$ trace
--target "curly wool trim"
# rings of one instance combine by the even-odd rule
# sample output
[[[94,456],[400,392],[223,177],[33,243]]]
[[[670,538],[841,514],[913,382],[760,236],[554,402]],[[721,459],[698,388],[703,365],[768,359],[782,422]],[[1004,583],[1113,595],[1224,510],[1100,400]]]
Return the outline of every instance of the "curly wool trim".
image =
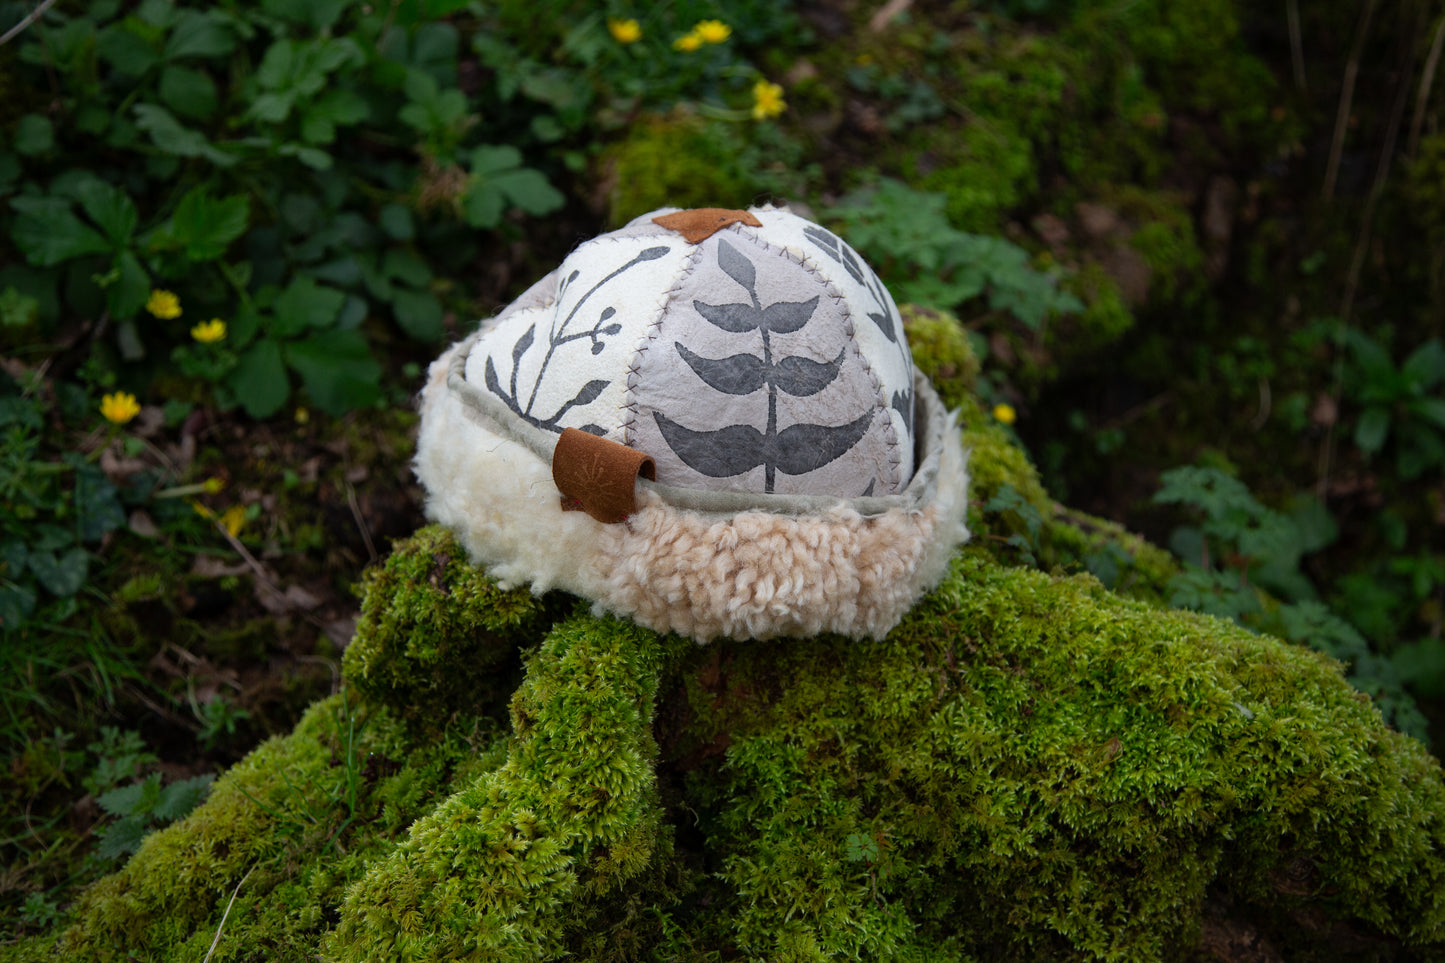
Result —
[[[639,491],[639,509],[623,523],[605,525],[580,512],[563,512],[549,465],[447,389],[450,350],[433,364],[421,400],[423,420],[414,467],[427,492],[427,516],[457,532],[474,563],[485,566],[504,586],[528,584],[537,595],[558,587],[593,601],[595,611],[621,615],[659,632],[673,631],[702,643],[716,638],[759,639],[833,632],[857,638],[885,636],[920,596],[943,577],[955,547],[966,540],[967,466],[952,416],[945,432],[934,499],[919,509],[894,509],[868,518],[843,505],[824,511],[791,516],[753,510],[721,515],[674,507],[653,491]]]

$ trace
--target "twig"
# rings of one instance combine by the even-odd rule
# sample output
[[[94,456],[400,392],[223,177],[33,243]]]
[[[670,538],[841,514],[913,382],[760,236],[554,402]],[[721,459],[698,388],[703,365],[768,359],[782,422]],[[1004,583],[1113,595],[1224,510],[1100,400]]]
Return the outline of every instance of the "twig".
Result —
[[[225,924],[239,891],[256,867],[253,865],[238,883],[231,897],[217,930],[214,938],[202,963],[208,963],[218,944]]]
[[[1352,110],[1352,102],[1363,49],[1373,15],[1377,5],[1377,0],[1368,0],[1357,29],[1353,47],[1345,71],[1331,147],[1326,169],[1323,191],[1324,198],[1328,199],[1333,196],[1349,118]]]
[[[44,0],[28,15],[17,24],[0,37],[0,47],[22,32],[41,17],[54,4],[56,0]]]
[[[912,4],[912,0],[889,0],[870,18],[869,25],[870,30],[876,33],[882,31],[898,16],[909,9]]]
[[[1414,113],[1412,118],[1406,156],[1413,158],[1416,154],[1426,108],[1430,92],[1445,42],[1445,17],[1442,17],[1435,34],[1422,74]]]
[[[1353,254],[1337,323],[1335,368],[1331,396],[1337,411],[1342,396],[1344,364],[1343,335],[1349,324],[1372,234],[1373,220],[1391,165],[1408,96],[1407,78],[1412,74],[1414,62],[1413,45],[1410,60],[1402,74],[1373,181],[1362,215],[1360,232]],[[1335,443],[1337,419],[1328,426],[1319,461],[1317,493],[1322,500],[1327,497]]]
[[[1298,0],[1286,0],[1286,8],[1293,70],[1295,82],[1297,89],[1302,92],[1306,90],[1306,77],[1304,65],[1302,38]]]
[[[371,563],[376,564],[378,557],[368,527],[359,506],[352,484],[347,480],[346,487],[349,505],[355,521],[369,554]]]
[[[285,596],[276,585],[265,568],[226,527],[220,520],[213,520],[213,524],[251,569],[259,585],[278,599],[284,600]]]

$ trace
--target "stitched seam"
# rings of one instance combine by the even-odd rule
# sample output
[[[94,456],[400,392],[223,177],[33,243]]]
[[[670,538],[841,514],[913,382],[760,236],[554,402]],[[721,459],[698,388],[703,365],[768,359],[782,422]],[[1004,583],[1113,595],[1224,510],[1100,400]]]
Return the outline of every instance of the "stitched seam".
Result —
[[[646,327],[637,349],[627,369],[623,399],[622,443],[630,447],[637,445],[636,428],[638,416],[638,404],[635,394],[641,379],[641,370],[651,344],[660,337],[662,325],[668,313],[668,309],[690,275],[695,271],[701,256],[701,245],[694,245],[684,259],[672,284],[661,297],[654,317]]]

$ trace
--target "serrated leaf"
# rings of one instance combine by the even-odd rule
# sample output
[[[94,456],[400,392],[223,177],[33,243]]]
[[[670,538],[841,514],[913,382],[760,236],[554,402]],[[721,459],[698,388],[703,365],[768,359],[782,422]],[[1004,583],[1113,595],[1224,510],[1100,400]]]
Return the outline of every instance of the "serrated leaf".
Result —
[[[304,385],[318,407],[330,414],[339,415],[358,407],[375,403],[381,396],[379,384],[382,369],[372,356],[365,337],[356,331],[332,330],[317,332],[304,340],[288,344],[285,350],[286,361],[301,377]]]
[[[104,830],[100,838],[96,853],[99,858],[106,861],[112,861],[136,852],[147,833],[145,820],[141,817],[125,817]]]
[[[151,813],[154,819],[161,821],[169,821],[181,818],[194,810],[204,797],[214,777],[208,774],[171,783],[162,790]]]
[[[19,197],[11,200],[11,206],[20,213],[11,230],[12,239],[31,264],[49,267],[77,257],[105,252],[111,247],[101,234],[85,224],[73,213],[69,202],[59,197]]]
[[[143,807],[147,785],[153,780],[159,780],[159,775],[153,775],[144,780],[139,780],[128,785],[111,790],[96,797],[96,803],[106,812],[119,817],[135,816],[148,811]]]
[[[188,258],[194,261],[213,260],[222,256],[229,244],[244,234],[249,222],[249,199],[243,195],[234,195],[218,199],[211,198],[205,187],[197,187],[186,193],[179,201],[171,221],[171,234],[183,248]]]
[[[240,357],[237,365],[227,378],[227,383],[248,415],[254,418],[266,418],[277,412],[289,397],[290,387],[279,345],[268,337],[257,342]]]
[[[101,180],[92,178],[84,181],[76,187],[75,192],[84,211],[116,247],[122,246],[129,240],[138,220],[138,214],[134,204],[125,192]]]
[[[41,585],[55,596],[63,598],[73,595],[84,585],[88,571],[90,553],[82,547],[77,546],[59,555],[49,551],[35,552],[29,558],[28,565]]]

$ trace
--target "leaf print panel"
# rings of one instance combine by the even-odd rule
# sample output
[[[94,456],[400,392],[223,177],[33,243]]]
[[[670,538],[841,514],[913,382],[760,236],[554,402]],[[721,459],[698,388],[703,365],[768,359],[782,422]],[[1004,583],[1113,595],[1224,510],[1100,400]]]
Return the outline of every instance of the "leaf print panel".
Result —
[[[588,241],[569,256],[555,273],[556,287],[547,303],[510,312],[482,334],[469,359],[465,375],[469,381],[496,396],[522,421],[552,433],[571,426],[620,439],[627,393],[623,375],[640,342],[662,308],[656,292],[670,287],[691,252],[688,246],[664,235]]]
[[[766,370],[762,359],[749,354],[740,354],[721,359],[707,359],[696,355],[679,342],[675,342],[675,348],[693,371],[710,387],[731,395],[747,395],[762,388],[766,382]]]

